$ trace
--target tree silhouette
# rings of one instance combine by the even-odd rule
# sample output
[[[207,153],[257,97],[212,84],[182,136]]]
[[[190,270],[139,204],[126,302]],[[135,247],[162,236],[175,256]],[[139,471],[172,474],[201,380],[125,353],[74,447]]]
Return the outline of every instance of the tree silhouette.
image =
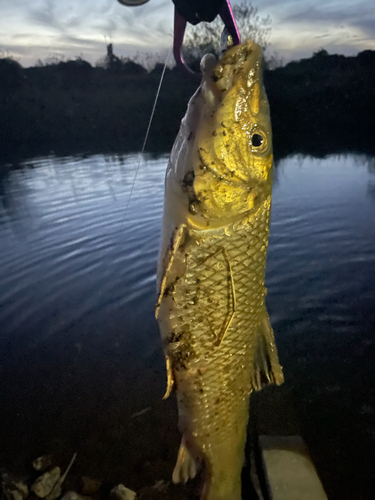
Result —
[[[22,66],[16,61],[9,57],[5,58],[0,58],[0,90],[6,92],[14,92],[23,86],[25,79],[24,72]]]
[[[223,29],[223,24],[219,16],[211,23],[201,23],[193,27],[188,25],[184,41],[183,54],[186,62],[196,70],[199,65],[200,61],[204,54],[209,53],[213,53],[218,59],[221,55],[222,49],[220,45],[221,36]],[[261,46],[264,51],[267,47],[271,29],[271,16],[259,17],[257,7],[254,7],[249,0],[244,0],[240,4],[233,5],[233,11],[242,40],[250,38]]]

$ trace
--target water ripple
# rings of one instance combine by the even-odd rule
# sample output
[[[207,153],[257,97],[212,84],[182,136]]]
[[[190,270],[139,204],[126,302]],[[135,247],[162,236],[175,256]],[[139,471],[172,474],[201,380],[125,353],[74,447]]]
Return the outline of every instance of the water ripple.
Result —
[[[154,301],[156,263],[163,201],[164,179],[167,158],[152,159],[147,156],[142,164],[128,212],[124,214],[138,160],[138,156],[110,157],[99,155],[88,158],[40,158],[27,163],[33,167],[12,172],[2,190],[0,208],[1,267],[0,310],[1,336],[16,338],[29,324],[41,325],[40,337],[60,332],[91,314],[105,314],[117,307],[128,309],[130,315],[143,308],[142,301]],[[373,198],[368,196],[368,183],[373,180],[364,158],[353,157],[332,157],[321,160],[299,157],[290,158],[280,163],[274,190],[267,270],[268,304],[276,329],[287,321],[292,326],[288,334],[301,336],[316,323],[329,325],[332,335],[341,335],[355,322],[356,314],[350,304],[353,296],[370,300],[372,285],[369,281],[369,268],[374,266],[375,259]],[[54,326],[42,318],[52,318]]]

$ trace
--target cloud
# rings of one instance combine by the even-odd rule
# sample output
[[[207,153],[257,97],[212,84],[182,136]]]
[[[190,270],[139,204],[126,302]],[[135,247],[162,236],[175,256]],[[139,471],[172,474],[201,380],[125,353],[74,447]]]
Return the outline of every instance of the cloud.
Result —
[[[317,35],[313,38],[318,39],[323,39],[328,37],[331,35],[328,33],[322,33],[324,34]]]
[[[310,23],[315,22],[332,24],[349,23],[349,24],[358,19],[365,19],[368,15],[368,4],[358,4],[360,3],[353,4],[343,9],[341,5],[336,2],[325,2],[324,5],[319,8],[316,7],[316,4],[309,6],[300,7],[297,12],[290,13],[283,18],[283,22],[308,22]]]
[[[368,17],[363,19],[362,19],[358,22],[358,26],[362,29],[362,31],[372,38],[375,38],[375,16],[371,18]]]
[[[58,25],[55,14],[55,6],[51,0],[45,0],[41,5],[41,3],[37,6],[32,6],[29,11],[29,17],[31,21],[35,23],[49,26],[58,27]]]
[[[296,12],[290,13],[281,20],[288,24],[308,24],[314,26],[318,29],[323,26],[338,27],[342,29],[347,28],[357,28],[361,30],[371,38],[375,38],[375,17],[368,16],[371,9],[375,15],[375,8],[367,2],[352,3],[345,8],[336,2],[325,2],[324,6],[318,9],[315,5],[303,8]]]
[[[115,52],[119,55],[127,55],[131,53],[160,51],[171,46],[171,34],[173,27],[173,4],[171,0],[153,0],[142,6],[131,8],[120,5],[116,0],[1,0],[0,31],[2,35],[0,48],[13,54],[21,59],[22,64],[33,64],[37,58],[44,58],[56,52],[64,54],[69,58],[81,53],[92,62],[102,56],[105,49],[105,41],[113,41]],[[327,0],[320,4],[312,0],[252,0],[258,8],[260,17],[270,15],[272,22],[271,41],[275,49],[287,59],[310,55],[323,45],[352,53],[367,48],[375,48],[375,16],[369,14],[374,11],[373,0],[364,0],[357,2],[350,0]],[[233,5],[241,0],[232,0]]]
[[[91,27],[94,27],[99,33],[110,36],[116,32],[117,28],[117,24],[114,19],[108,18],[102,18],[95,20],[91,25]]]

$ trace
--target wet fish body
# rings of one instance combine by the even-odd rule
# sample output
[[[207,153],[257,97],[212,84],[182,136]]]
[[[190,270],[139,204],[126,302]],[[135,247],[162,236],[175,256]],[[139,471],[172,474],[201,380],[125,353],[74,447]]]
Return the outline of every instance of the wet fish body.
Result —
[[[207,55],[202,62],[202,84],[190,101],[172,151],[166,174],[162,241],[158,269],[158,284],[159,292],[156,310],[167,363],[168,379],[167,396],[174,384],[176,388],[182,440],[173,477],[174,482],[184,481],[195,476],[198,466],[204,464],[206,475],[202,497],[208,500],[241,500],[241,471],[243,466],[250,392],[261,388],[264,383],[281,383],[283,379],[265,303],[264,278],[270,217],[272,182],[272,142],[268,103],[262,83],[261,66],[261,49],[249,39],[244,44],[229,49],[218,62]]]

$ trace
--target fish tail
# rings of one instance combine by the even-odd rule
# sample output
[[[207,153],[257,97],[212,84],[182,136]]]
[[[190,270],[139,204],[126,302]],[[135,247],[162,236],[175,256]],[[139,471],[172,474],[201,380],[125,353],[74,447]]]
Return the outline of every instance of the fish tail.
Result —
[[[198,448],[194,451],[188,443],[188,441],[183,435],[178,454],[176,465],[173,472],[172,479],[175,484],[180,483],[186,483],[189,479],[193,479],[196,475],[201,464],[204,463],[205,474],[205,478],[202,489],[201,500],[241,500],[241,474],[244,462],[244,449],[243,445],[244,439],[242,434],[246,434],[246,421],[241,423],[240,435],[235,436],[228,434],[227,438],[220,443],[216,442],[211,445],[208,450],[199,452]]]

